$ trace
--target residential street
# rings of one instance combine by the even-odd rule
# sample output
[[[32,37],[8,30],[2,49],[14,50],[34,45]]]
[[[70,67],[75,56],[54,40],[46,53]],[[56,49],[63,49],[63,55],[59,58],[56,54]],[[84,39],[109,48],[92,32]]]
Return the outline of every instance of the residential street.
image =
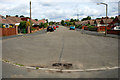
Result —
[[[3,60],[6,60],[10,62],[10,63],[14,63],[21,64],[25,66],[41,66],[45,68],[55,68],[51,65],[54,63],[59,61],[60,57],[61,57],[61,62],[66,63],[72,63],[73,67],[72,66],[71,70],[83,69],[81,70],[89,69],[104,68],[108,67],[110,68],[114,67],[118,67],[118,39],[116,38],[105,37],[88,35],[86,34],[82,34],[78,31],[74,30],[68,30],[70,29],[62,26],[60,26],[57,30],[53,32],[48,32],[43,34],[39,34],[31,35],[33,34],[23,36],[21,37],[16,37],[8,39],[3,40],[3,52],[2,56]],[[79,72],[61,73],[37,70],[30,70],[23,68],[17,67],[10,64],[4,63],[3,64],[3,76],[4,78],[9,77],[16,77],[14,78],[21,77],[28,77],[33,78],[37,77],[46,78],[44,77],[51,78],[63,77],[72,78],[81,78],[85,77],[90,78],[88,77],[97,78],[103,77],[106,78],[113,78],[117,77],[118,73],[118,71],[117,69],[113,70],[97,71],[89,72]],[[60,56],[60,54],[64,54],[62,55]]]

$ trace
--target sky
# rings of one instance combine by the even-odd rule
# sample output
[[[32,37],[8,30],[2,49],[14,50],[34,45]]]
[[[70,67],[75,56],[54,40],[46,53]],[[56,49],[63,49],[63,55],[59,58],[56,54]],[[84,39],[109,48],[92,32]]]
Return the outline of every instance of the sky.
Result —
[[[81,19],[85,17],[90,16],[92,17],[92,19],[103,17],[105,17],[105,13],[106,13],[105,9],[105,5],[97,5],[97,3],[103,2],[108,4],[108,16],[110,17],[114,17],[118,15],[118,3],[120,0],[31,0],[32,6],[32,19],[42,19],[44,18],[49,20],[50,21],[58,21],[70,19],[72,18],[77,19],[77,14],[79,14],[79,19]],[[30,0],[0,0],[0,15],[4,15],[2,16],[9,15],[13,16],[18,15],[25,15],[23,16],[28,17],[31,15],[29,15],[30,13],[29,8],[30,10],[30,6],[29,4]]]

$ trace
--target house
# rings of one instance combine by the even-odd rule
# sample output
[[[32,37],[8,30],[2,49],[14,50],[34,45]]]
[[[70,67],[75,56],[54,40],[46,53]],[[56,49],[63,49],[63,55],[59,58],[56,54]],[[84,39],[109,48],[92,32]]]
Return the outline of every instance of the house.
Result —
[[[21,20],[24,21],[29,21],[31,19],[28,17],[21,17]]]
[[[103,26],[106,26],[107,24],[107,26],[114,20],[112,19],[102,19],[100,23],[102,27]]]
[[[116,30],[120,30],[120,16],[116,16],[114,20],[113,20],[109,26],[111,26],[112,29]]]
[[[6,28],[14,27],[16,24],[17,23],[18,24],[22,21],[21,18],[13,16],[8,16],[10,17],[6,17],[6,19],[2,19],[2,26]]]
[[[36,21],[40,24],[41,23],[46,23],[48,22],[44,19]]]
[[[114,26],[120,26],[120,16],[116,16],[114,20],[113,19],[112,24],[114,24]]]
[[[82,25],[82,21],[77,21],[79,22],[75,22],[75,25]]]
[[[89,20],[88,23],[89,25],[94,26],[95,26],[94,21],[96,20]]]
[[[95,19],[94,21],[94,25],[98,27],[102,25],[100,23],[102,19]]]

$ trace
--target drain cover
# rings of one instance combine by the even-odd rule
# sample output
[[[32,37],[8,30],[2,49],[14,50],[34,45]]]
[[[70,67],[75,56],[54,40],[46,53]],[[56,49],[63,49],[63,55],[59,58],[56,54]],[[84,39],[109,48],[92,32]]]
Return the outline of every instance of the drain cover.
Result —
[[[51,65],[54,66],[58,67],[62,66],[62,63],[55,63]]]
[[[71,68],[73,65],[70,63],[53,63],[52,66],[55,67],[63,67],[67,69]]]

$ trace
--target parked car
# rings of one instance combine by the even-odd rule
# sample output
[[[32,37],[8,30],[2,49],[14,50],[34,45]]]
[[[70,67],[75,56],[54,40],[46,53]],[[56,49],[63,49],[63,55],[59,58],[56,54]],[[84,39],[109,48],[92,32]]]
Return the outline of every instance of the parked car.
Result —
[[[120,30],[120,26],[117,26],[112,29],[114,30]]]
[[[70,30],[75,30],[75,26],[70,26]]]
[[[47,32],[50,31],[50,32],[55,30],[54,29],[52,26],[48,26],[47,28]]]
[[[56,30],[56,26],[54,24],[53,26],[54,30]]]
[[[56,24],[56,28],[59,28],[58,24],[57,26]]]

